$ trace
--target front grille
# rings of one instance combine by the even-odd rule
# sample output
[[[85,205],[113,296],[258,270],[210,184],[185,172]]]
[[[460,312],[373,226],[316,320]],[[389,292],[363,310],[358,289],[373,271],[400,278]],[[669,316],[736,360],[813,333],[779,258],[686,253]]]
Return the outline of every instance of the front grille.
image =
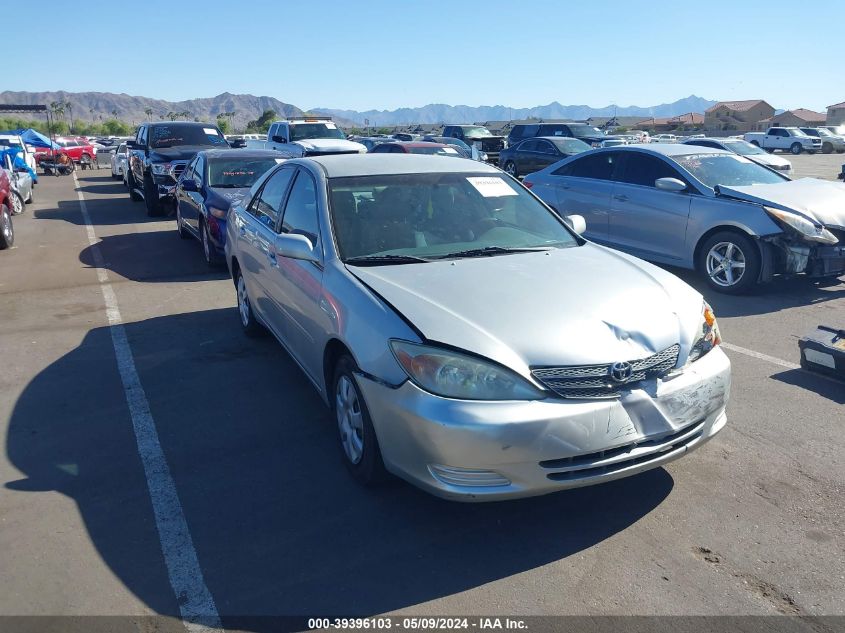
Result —
[[[484,138],[486,139],[481,139],[481,149],[486,152],[497,152],[501,151],[504,147],[504,140],[500,138],[496,139],[488,139]]]
[[[618,398],[623,388],[627,388],[643,380],[662,377],[676,366],[681,347],[676,344],[664,350],[646,358],[628,361],[631,366],[631,376],[623,382],[616,382],[611,377],[611,364],[537,368],[532,370],[532,375],[545,386],[564,398],[594,399],[599,398]]]
[[[606,475],[661,459],[668,454],[682,450],[702,436],[706,420],[700,420],[673,433],[632,443],[606,450],[564,458],[538,462],[541,468],[558,471],[547,474],[547,478],[554,481],[568,481],[586,479]]]

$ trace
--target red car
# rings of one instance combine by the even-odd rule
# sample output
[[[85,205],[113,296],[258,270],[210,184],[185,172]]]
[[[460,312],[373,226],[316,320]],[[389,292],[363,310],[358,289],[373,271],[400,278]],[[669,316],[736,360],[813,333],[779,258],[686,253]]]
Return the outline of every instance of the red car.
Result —
[[[78,137],[68,137],[64,138],[56,138],[56,143],[61,147],[55,150],[56,155],[63,154],[67,155],[76,163],[93,165],[96,159],[96,149],[85,139]],[[35,156],[36,162],[53,155],[53,151],[48,148],[37,148]]]
[[[5,170],[0,169],[0,250],[10,248],[14,243],[14,233],[11,216],[10,191],[10,181]]]

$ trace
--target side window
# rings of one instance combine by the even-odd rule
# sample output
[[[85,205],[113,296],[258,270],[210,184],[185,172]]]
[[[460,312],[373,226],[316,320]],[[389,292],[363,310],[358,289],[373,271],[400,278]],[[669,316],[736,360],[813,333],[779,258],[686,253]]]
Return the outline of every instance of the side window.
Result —
[[[286,190],[294,172],[293,168],[282,168],[269,178],[259,193],[253,200],[247,211],[268,228],[274,229],[280,215],[281,206]]]
[[[519,151],[536,151],[538,142],[534,139],[530,139],[523,142],[519,147]]]
[[[532,138],[538,136],[540,128],[540,125],[526,125],[522,134],[522,138]]]
[[[518,125],[514,125],[509,135],[513,140],[515,142],[525,137],[524,132],[525,126],[521,124],[516,124]]]
[[[556,154],[556,153],[552,145],[549,141],[541,140],[537,140],[537,149],[540,153],[549,154]]]
[[[625,163],[622,175],[618,180],[630,184],[653,187],[657,179],[664,177],[682,179],[679,173],[669,165],[658,158],[639,153],[631,152],[626,155]]]
[[[300,170],[292,186],[285,208],[281,229],[281,233],[290,233],[304,235],[316,246],[319,241],[319,232],[317,216],[317,199],[315,181],[306,171]]]
[[[147,126],[140,126],[138,134],[138,143],[142,146],[146,146],[147,142]]]
[[[196,182],[198,187],[201,187],[203,182],[204,178],[203,179],[205,168],[204,170],[205,163],[204,158],[198,155],[195,160],[194,167],[194,172],[193,177]]]
[[[193,158],[187,165],[183,173],[183,179],[195,179],[194,171],[194,167],[198,159],[197,157]]]
[[[602,152],[588,155],[573,162],[568,164],[569,170],[569,174],[559,174],[577,177],[611,181],[613,175],[618,153],[614,152]],[[558,169],[555,173],[562,170]]]

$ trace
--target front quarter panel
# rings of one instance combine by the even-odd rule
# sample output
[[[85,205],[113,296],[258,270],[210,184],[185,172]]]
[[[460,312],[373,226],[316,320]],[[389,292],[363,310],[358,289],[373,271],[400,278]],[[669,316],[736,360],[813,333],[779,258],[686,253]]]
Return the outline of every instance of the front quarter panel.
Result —
[[[759,205],[731,199],[705,196],[693,196],[687,233],[689,264],[692,264],[693,251],[703,236],[709,231],[717,227],[731,227],[756,237],[772,235],[782,233],[782,230]]]

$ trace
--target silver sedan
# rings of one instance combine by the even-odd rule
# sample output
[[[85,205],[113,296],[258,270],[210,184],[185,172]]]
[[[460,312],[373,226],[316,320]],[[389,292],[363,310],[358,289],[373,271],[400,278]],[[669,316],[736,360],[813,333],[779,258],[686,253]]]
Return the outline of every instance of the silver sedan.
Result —
[[[225,254],[235,285],[241,325],[248,336],[269,330],[292,356],[333,411],[341,454],[353,477],[368,485],[392,473],[441,497],[472,501],[529,496],[617,479],[665,464],[701,446],[725,426],[731,367],[721,348],[716,318],[698,293],[674,276],[647,263],[582,239],[583,217],[562,220],[521,185],[493,167],[475,161],[435,156],[373,154],[290,160],[267,173],[229,214]]]

